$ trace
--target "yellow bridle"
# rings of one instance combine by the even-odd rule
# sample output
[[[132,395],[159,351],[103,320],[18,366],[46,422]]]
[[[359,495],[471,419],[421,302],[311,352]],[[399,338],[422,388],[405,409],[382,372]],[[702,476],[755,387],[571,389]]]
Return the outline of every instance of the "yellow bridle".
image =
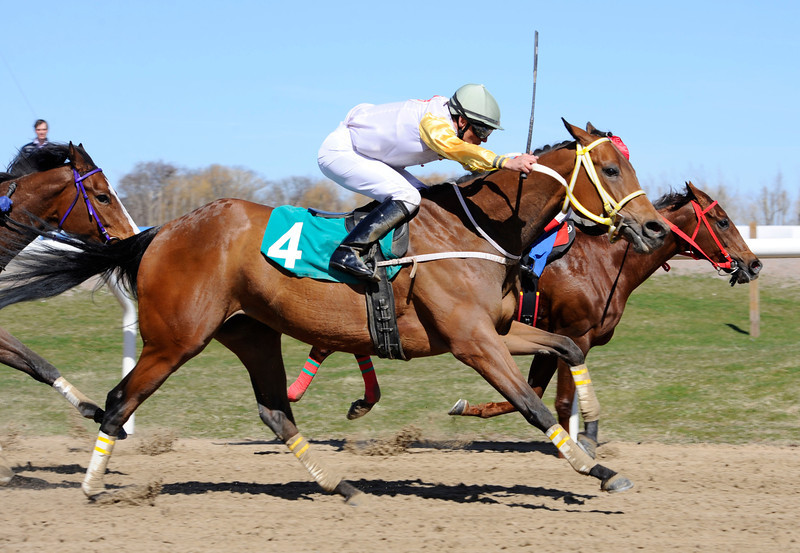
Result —
[[[605,190],[601,183],[590,155],[590,151],[599,144],[609,141],[609,137],[603,137],[584,147],[576,143],[576,160],[569,184],[560,175],[548,167],[537,164],[533,165],[533,170],[545,173],[555,178],[565,186],[566,195],[561,212],[566,213],[571,204],[575,210],[590,220],[609,227],[608,235],[612,240],[616,237],[618,212],[633,199],[646,193],[642,189],[630,194],[618,202]],[[585,168],[589,179],[595,187],[603,204],[603,216],[592,213],[578,201],[573,192],[581,166]]]

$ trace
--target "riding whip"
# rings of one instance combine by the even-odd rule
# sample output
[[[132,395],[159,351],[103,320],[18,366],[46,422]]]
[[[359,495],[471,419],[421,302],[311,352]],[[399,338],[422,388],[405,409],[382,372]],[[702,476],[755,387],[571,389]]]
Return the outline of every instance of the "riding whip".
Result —
[[[532,99],[531,112],[527,142],[525,153],[530,153],[530,150],[532,138],[532,134],[534,123],[534,112],[536,91],[536,87],[538,63],[538,31],[535,31],[534,48],[533,80],[533,88]]]
[[[536,89],[536,85],[538,65],[538,31],[535,31],[534,40],[534,52],[533,75],[533,84],[532,101],[528,135],[526,147],[524,153],[530,153],[530,150],[532,138],[532,134],[534,123],[534,113]],[[521,172],[521,178],[523,179],[527,178],[527,174]]]

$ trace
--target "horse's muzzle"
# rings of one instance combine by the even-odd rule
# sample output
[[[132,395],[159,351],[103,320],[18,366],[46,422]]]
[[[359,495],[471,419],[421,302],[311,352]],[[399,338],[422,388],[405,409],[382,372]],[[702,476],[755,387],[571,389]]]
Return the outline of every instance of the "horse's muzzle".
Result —
[[[631,243],[634,249],[638,253],[649,253],[661,247],[669,231],[668,227],[663,221],[657,220],[650,220],[641,225],[633,221],[623,218],[617,230],[616,234],[624,238]]]

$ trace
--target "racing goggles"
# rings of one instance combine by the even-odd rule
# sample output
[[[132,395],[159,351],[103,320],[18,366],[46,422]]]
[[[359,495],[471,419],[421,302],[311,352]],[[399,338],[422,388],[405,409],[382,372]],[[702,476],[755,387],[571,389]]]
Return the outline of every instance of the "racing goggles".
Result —
[[[473,133],[482,141],[487,139],[493,131],[493,128],[475,121],[470,121],[470,124],[473,130]]]

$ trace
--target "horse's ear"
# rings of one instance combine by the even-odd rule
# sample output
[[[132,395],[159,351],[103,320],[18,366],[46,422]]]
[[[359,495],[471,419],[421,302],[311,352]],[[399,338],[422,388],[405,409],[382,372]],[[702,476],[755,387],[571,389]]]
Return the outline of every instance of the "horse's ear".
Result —
[[[77,167],[86,163],[86,159],[85,152],[81,143],[76,146],[70,140],[68,151],[68,157],[72,165]]]
[[[699,199],[698,193],[698,189],[695,187],[691,181],[687,181],[685,182],[687,193],[687,194],[695,198],[695,199]]]
[[[574,126],[569,123],[562,117],[562,121],[568,131],[572,136],[576,140],[584,145],[591,143],[591,136],[585,131],[584,131],[578,127]]]
[[[590,123],[592,122],[587,122],[586,127],[586,131],[591,134],[597,132],[598,132],[596,128]]]

